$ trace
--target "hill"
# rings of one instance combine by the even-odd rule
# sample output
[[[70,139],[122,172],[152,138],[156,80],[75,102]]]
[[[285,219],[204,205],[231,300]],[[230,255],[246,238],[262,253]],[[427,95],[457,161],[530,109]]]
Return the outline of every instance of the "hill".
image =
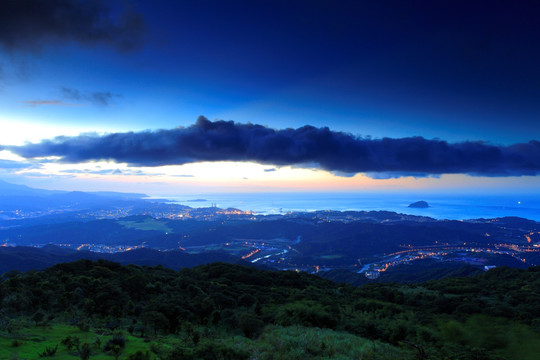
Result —
[[[125,266],[104,260],[97,261],[81,260],[76,262],[59,264],[43,271],[4,275],[0,284],[2,322],[0,328],[4,337],[14,333],[14,326],[33,327],[23,319],[34,319],[36,324],[56,324],[68,322],[98,333],[109,327],[135,338],[146,337],[153,346],[148,358],[160,359],[201,358],[206,350],[212,358],[235,359],[257,358],[262,359],[344,358],[385,359],[535,359],[540,349],[540,284],[539,267],[523,269],[498,268],[476,276],[433,281],[415,285],[374,284],[358,287],[339,284],[308,274],[287,271],[275,272],[222,263],[216,263],[175,271],[160,267]]]
[[[97,260],[102,259],[116,262],[123,265],[134,264],[141,266],[155,266],[160,265],[174,270],[178,270],[185,267],[193,267],[199,265],[220,261],[236,264],[250,264],[241,260],[241,258],[219,252],[207,252],[199,254],[189,254],[181,250],[161,251],[143,248],[114,253],[99,253],[88,251],[80,251],[51,245],[47,245],[43,248],[25,247],[0,247],[0,274],[11,271],[18,271],[41,270],[59,263],[70,262],[83,259],[90,260]]]

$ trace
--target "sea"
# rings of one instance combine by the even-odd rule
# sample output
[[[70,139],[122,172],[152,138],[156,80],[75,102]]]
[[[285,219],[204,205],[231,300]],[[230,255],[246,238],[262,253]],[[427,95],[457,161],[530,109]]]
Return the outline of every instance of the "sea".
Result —
[[[272,193],[227,193],[165,196],[170,202],[185,205],[196,208],[205,207],[234,208],[263,215],[276,214],[284,214],[297,211],[335,210],[340,211],[352,210],[357,211],[376,211],[383,210],[406,214],[431,217],[437,219],[462,220],[484,218],[494,218],[511,216],[540,221],[540,195],[476,195],[468,194],[464,195],[412,194],[394,194],[337,192],[274,192]],[[429,204],[429,208],[412,208],[407,206],[416,201],[425,201]]]

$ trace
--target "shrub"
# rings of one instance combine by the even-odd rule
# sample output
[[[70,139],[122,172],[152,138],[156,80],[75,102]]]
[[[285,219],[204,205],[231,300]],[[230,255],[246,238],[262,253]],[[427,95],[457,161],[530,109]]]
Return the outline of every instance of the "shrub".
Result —
[[[189,348],[182,346],[176,347],[165,360],[191,359],[212,360],[216,359],[227,360],[247,360],[251,357],[247,351],[233,347],[229,345],[225,344],[207,341],[202,342],[194,348]]]
[[[126,339],[125,338],[121,333],[115,333],[112,338],[108,340],[104,347],[104,351],[108,352],[110,351],[116,346],[120,347],[121,349],[125,348]]]
[[[131,354],[127,357],[127,360],[150,360],[150,354],[148,351],[144,352],[143,352],[139,350],[139,351],[136,352]]]
[[[311,301],[300,301],[281,306],[276,317],[276,319],[280,324],[285,326],[292,325],[313,326],[323,328],[335,328],[337,321],[332,316],[321,304]]]
[[[259,319],[255,314],[249,313],[242,313],[239,318],[239,327],[245,335],[245,336],[253,339],[258,337],[261,333],[264,326],[264,322]]]
[[[58,349],[58,345],[57,344],[54,348],[50,347],[46,347],[44,351],[43,352],[38,354],[38,355],[40,358],[45,357],[50,357],[55,355]]]
[[[100,337],[97,337],[94,341],[93,343],[96,348],[97,351],[98,349],[98,352],[101,348],[101,342],[102,342]]]
[[[90,344],[89,344],[85,342],[85,343],[82,344],[78,350],[79,350],[79,356],[81,359],[82,360],[87,360],[90,358],[91,352],[91,348]]]
[[[62,345],[66,346],[67,350],[70,351],[74,348],[76,348],[78,349],[80,343],[80,339],[78,337],[74,336],[68,336],[62,340],[61,343]]]
[[[77,327],[80,328],[78,329],[84,332],[88,332],[89,331],[91,326],[90,327],[90,322],[87,320],[82,320],[77,323]]]
[[[161,355],[163,351],[162,346],[159,344],[155,343],[151,343],[150,346],[150,351],[155,354],[157,355]]]
[[[22,345],[22,342],[18,340],[14,340],[11,342],[11,346],[14,347],[18,347]]]

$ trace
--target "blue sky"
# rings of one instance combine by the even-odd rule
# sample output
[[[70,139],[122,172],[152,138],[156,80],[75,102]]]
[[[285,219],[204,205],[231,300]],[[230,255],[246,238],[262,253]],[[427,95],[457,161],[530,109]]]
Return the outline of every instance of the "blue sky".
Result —
[[[259,124],[278,131],[287,128],[297,129],[307,125],[374,139],[420,137],[445,141],[452,144],[474,141],[505,147],[540,139],[540,45],[538,41],[540,6],[532,2],[512,3],[495,1],[380,2],[364,1],[99,1],[29,0],[25,2],[4,2],[0,21],[0,76],[0,146],[21,145],[25,141],[36,142],[62,135],[75,136],[82,132],[119,133],[193,126],[200,114],[211,120],[232,120],[238,124]],[[467,169],[430,172],[390,172],[382,164],[380,174],[360,171],[346,174],[321,165],[322,158],[313,157],[311,163],[275,163],[257,158],[219,159],[220,163],[198,158],[164,167],[135,165],[119,161],[114,155],[70,163],[58,163],[58,158],[32,158],[16,156],[13,151],[2,150],[3,159],[28,165],[24,171],[5,165],[1,172],[5,179],[38,186],[60,186],[77,189],[114,187],[168,192],[179,187],[193,191],[236,189],[260,190],[309,188],[334,189],[445,189],[459,183],[462,191],[476,191],[479,178],[508,191],[538,191],[539,160],[536,145],[519,153],[528,171],[488,174]],[[221,169],[223,181],[213,176],[216,166]]]

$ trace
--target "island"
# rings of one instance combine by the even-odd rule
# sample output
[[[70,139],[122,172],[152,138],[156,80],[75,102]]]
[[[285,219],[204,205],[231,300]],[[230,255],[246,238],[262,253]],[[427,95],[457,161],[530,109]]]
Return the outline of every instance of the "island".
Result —
[[[419,201],[412,203],[407,207],[411,208],[428,208],[429,206],[429,204],[425,201]]]

